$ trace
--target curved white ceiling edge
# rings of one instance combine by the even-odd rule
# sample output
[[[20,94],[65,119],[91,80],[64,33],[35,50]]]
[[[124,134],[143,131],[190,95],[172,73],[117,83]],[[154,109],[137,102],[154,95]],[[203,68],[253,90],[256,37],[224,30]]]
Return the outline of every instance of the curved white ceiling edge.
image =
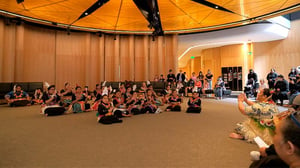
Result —
[[[185,67],[187,63],[190,58],[191,54],[196,54],[192,52],[197,49],[196,53],[199,55],[192,55],[195,56],[199,56],[201,51],[201,50],[209,48],[218,47],[228,45],[237,44],[241,44],[249,42],[249,41],[254,42],[264,42],[284,39],[288,36],[289,28],[285,27],[280,24],[268,22],[263,22],[265,23],[260,23],[234,28],[211,32],[194,34],[184,35],[179,35],[178,40],[178,67],[180,68]]]

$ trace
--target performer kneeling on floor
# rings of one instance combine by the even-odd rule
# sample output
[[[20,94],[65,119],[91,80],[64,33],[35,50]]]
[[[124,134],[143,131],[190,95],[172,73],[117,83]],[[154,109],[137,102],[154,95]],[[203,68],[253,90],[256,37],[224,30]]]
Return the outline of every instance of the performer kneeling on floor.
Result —
[[[56,86],[52,85],[50,86],[49,86],[47,90],[48,90],[47,93],[43,94],[43,103],[41,107],[41,114],[44,114],[46,116],[54,116],[64,114],[65,110],[65,108],[59,105],[61,99],[59,95],[56,92],[55,87]]]
[[[13,107],[22,106],[30,105],[30,98],[28,94],[27,92],[26,94],[26,92],[22,90],[21,85],[17,85],[19,84],[15,85],[15,89],[12,91],[5,95],[5,99],[6,99],[9,105],[9,106]]]
[[[166,109],[166,111],[181,111],[181,102],[182,100],[178,95],[176,90],[173,90],[172,92],[172,96],[170,97],[168,101],[169,103],[169,105]]]
[[[200,113],[201,111],[201,100],[198,93],[197,92],[193,92],[193,94],[191,98],[189,98],[188,105],[189,106],[187,110],[187,113]]]
[[[101,103],[99,104],[97,116],[97,121],[100,123],[104,124],[121,123],[122,121],[117,116],[113,115],[113,109],[114,109],[111,103],[109,100],[107,95],[103,95]]]

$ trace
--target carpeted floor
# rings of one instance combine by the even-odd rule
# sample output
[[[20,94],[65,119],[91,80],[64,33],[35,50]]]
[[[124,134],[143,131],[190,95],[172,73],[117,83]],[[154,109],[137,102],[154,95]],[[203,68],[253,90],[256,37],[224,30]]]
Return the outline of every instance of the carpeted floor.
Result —
[[[230,139],[228,135],[234,128],[236,123],[241,121],[245,118],[239,112],[237,108],[236,99],[227,98],[221,101],[210,99],[202,99],[202,107],[203,109],[201,114],[188,114],[184,112],[166,112],[159,114],[145,114],[123,119],[123,123],[111,125],[101,125],[96,122],[96,112],[91,112],[79,114],[74,114],[52,117],[44,117],[39,114],[39,106],[11,108],[6,106],[0,106],[0,167],[96,167],[159,168],[171,167],[188,168],[196,167],[194,168],[220,167],[241,168],[248,167],[251,163],[249,153],[252,150],[257,150],[256,144],[249,144],[243,141]],[[186,98],[182,109],[185,110]]]

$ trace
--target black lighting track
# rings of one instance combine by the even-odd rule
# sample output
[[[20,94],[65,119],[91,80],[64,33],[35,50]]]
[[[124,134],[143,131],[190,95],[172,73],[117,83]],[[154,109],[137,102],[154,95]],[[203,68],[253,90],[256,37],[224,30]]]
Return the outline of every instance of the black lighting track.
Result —
[[[191,0],[193,1],[201,4],[214,9],[220,10],[225,12],[234,13],[234,12],[223,7],[218,5],[205,0]]]
[[[79,20],[89,15],[94,12],[94,11],[98,9],[102,6],[107,2],[110,0],[97,0],[97,2],[96,2],[81,14],[76,20],[69,24],[68,28],[67,28],[68,30],[70,26]]]
[[[164,31],[163,31],[161,22],[160,17],[159,9],[158,5],[157,0],[133,0],[133,1],[143,15],[147,20],[149,23],[148,27],[151,29],[154,28],[153,35],[156,36],[162,36],[164,35]]]

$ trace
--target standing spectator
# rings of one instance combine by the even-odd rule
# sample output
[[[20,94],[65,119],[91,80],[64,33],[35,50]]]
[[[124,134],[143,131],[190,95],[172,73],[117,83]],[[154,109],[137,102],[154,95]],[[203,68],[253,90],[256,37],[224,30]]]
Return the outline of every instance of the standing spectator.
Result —
[[[177,80],[176,79],[175,75],[172,71],[172,68],[171,70],[170,68],[169,73],[167,76],[167,82],[170,82],[172,83]]]
[[[272,68],[271,71],[267,76],[268,83],[269,87],[269,89],[274,89],[275,83],[275,81],[278,75],[276,74],[278,73],[276,73],[274,68]]]
[[[296,83],[293,84],[293,86],[292,88],[290,83],[289,90],[290,88],[289,99],[289,105],[292,105],[295,98],[297,96],[300,94],[300,77],[299,74],[296,78]]]
[[[293,67],[288,75],[289,79],[294,81],[295,82],[296,82],[296,78],[297,74],[296,69]]]
[[[165,80],[164,76],[163,75],[162,73],[159,78],[160,83],[161,82],[164,82]]]
[[[250,80],[252,78],[256,84],[258,82],[257,75],[253,70],[254,69],[250,69],[249,72],[248,76],[248,80]]]
[[[202,84],[203,87],[204,84],[204,76],[202,72],[203,71],[200,71],[198,77]]]
[[[185,76],[182,72],[182,70],[180,70],[176,77],[177,82],[180,81],[180,82],[184,82],[185,80]]]
[[[209,68],[208,71],[206,75],[206,80],[208,84],[208,88],[207,89],[211,90],[212,88],[212,81],[213,75],[210,70]]]
[[[280,105],[283,105],[283,100],[286,99],[287,99],[287,95],[289,91],[289,86],[288,82],[284,79],[283,75],[278,75],[277,80],[274,87],[275,91],[273,94],[272,99],[274,100],[275,104],[279,98],[280,102]]]
[[[191,78],[189,79],[192,79],[195,83],[197,79],[195,72],[193,72]]]

